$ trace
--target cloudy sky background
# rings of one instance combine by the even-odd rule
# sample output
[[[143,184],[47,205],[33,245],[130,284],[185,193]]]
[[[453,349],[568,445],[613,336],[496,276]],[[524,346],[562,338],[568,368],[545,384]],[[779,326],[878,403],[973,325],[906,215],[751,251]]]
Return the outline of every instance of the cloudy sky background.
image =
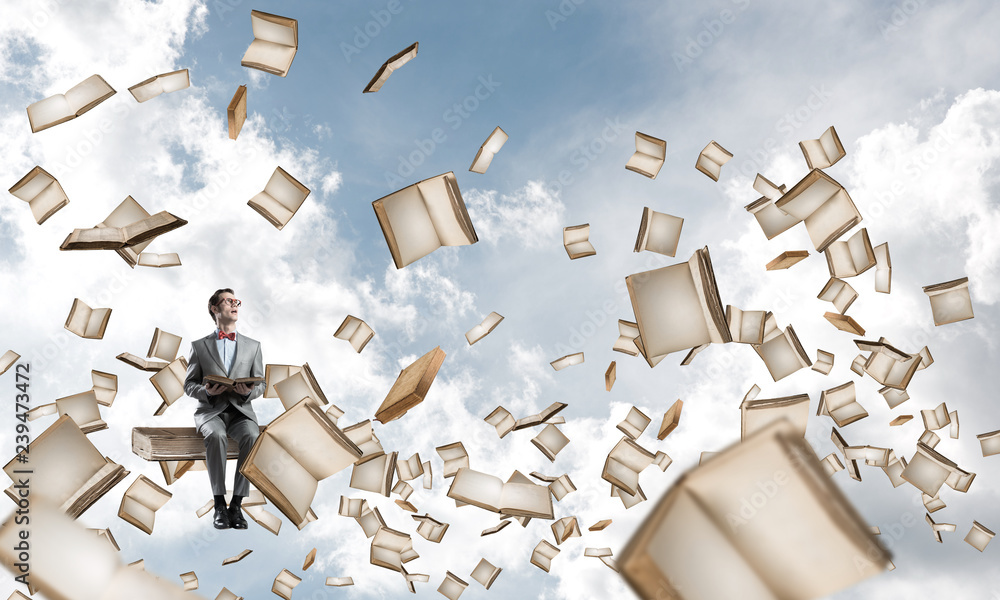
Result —
[[[7,194],[0,201],[0,351],[12,348],[31,364],[33,405],[89,389],[91,368],[118,373],[120,391],[93,443],[133,473],[79,519],[89,527],[111,527],[127,563],[143,557],[147,569],[167,579],[194,569],[207,599],[224,586],[248,598],[264,597],[282,567],[304,578],[294,597],[404,597],[403,579],[368,563],[369,542],[354,521],[335,514],[341,493],[379,506],[390,527],[411,533],[419,557],[407,569],[431,575],[417,593],[430,597],[448,569],[471,584],[462,597],[616,597],[631,594],[618,576],[582,550],[606,545],[618,553],[660,495],[705,451],[718,451],[739,438],[739,401],[755,382],[764,398],[809,393],[814,411],[821,391],[853,379],[854,336],[837,331],[821,317],[831,306],[815,298],[829,274],[816,252],[788,271],[766,272],[763,265],[786,249],[813,249],[801,225],[768,242],[744,206],[758,197],[751,187],[756,172],[790,187],[808,171],[797,143],[836,125],[848,156],[827,172],[849,189],[874,245],[888,240],[894,269],[891,295],[874,293],[873,271],[848,281],[861,295],[848,312],[876,339],[882,335],[906,352],[928,345],[937,362],[912,378],[909,401],[890,412],[870,378],[857,380],[858,398],[872,416],[841,431],[850,444],[891,447],[908,459],[922,430],[918,411],[946,401],[964,425],[957,441],[944,436],[938,450],[977,476],[968,495],[942,490],[947,507],[932,516],[958,528],[935,544],[914,487],[893,488],[881,470],[862,466],[863,482],[834,477],[868,522],[880,526],[898,568],[833,596],[838,599],[950,594],[961,584],[965,598],[1000,598],[995,544],[982,555],[962,540],[974,519],[997,531],[1000,472],[996,458],[983,459],[975,434],[1000,429],[995,402],[1000,258],[997,161],[1000,156],[1000,59],[995,40],[1000,8],[984,1],[823,4],[737,1],[604,4],[566,1],[426,4],[410,0],[350,4],[172,0],[168,2],[5,2],[0,32],[0,136],[6,147],[0,178],[9,187],[37,163],[58,178],[72,202],[39,227],[23,202]],[[130,453],[132,426],[190,426],[195,401],[184,398],[157,419],[159,400],[146,375],[113,359],[120,351],[143,355],[155,327],[183,336],[182,352],[212,328],[204,304],[214,289],[227,285],[244,301],[238,330],[262,341],[265,363],[310,364],[346,424],[371,418],[400,369],[438,344],[448,355],[426,400],[400,420],[375,428],[386,449],[433,461],[434,490],[417,489],[410,501],[451,528],[440,545],[415,535],[415,522],[386,498],[348,488],[349,470],[322,482],[313,506],[320,519],[299,532],[286,519],[278,538],[254,524],[247,532],[217,532],[193,513],[211,497],[205,472],[190,473],[169,488],[173,495],[149,537],[115,516],[122,493],[140,472],[163,484],[159,469]],[[682,261],[709,245],[722,301],[746,309],[773,310],[782,328],[792,323],[811,359],[818,347],[837,355],[829,377],[805,369],[775,384],[751,347],[712,346],[685,368],[678,352],[650,371],[644,360],[612,352],[617,318],[633,319],[624,276]],[[579,490],[555,505],[557,517],[576,515],[584,527],[611,517],[612,527],[565,542],[548,575],[527,562],[533,546],[553,534],[543,520],[480,539],[496,515],[449,501],[434,447],[462,440],[475,468],[505,478],[514,470],[570,475]],[[480,239],[476,245],[441,250],[396,271],[370,203],[404,185],[454,170]],[[151,212],[169,210],[190,224],[153,242],[148,251],[180,253],[182,268],[130,270],[114,252],[59,252],[68,231],[100,222],[129,194]],[[649,501],[626,511],[599,476],[604,457],[621,436],[615,428],[634,404],[654,419],[639,443],[675,459],[665,474],[649,468],[640,479]],[[250,8],[298,18],[300,47],[286,79],[244,68],[238,63],[250,40]],[[498,404],[523,417],[556,401],[568,402],[564,432],[572,441],[552,464],[532,446],[528,430],[500,439],[482,419]],[[119,92],[80,118],[33,135],[25,106],[68,89],[97,72]],[[246,205],[279,164],[313,191],[285,229],[279,232]],[[921,286],[969,276],[976,319],[935,328]],[[631,251],[644,205],[685,219],[676,259]],[[82,340],[61,328],[74,298],[114,310],[104,340]],[[655,181],[625,170],[637,130],[667,140],[668,159]],[[138,105],[126,89],[151,75],[189,67],[193,86]],[[360,92],[383,61],[416,40],[420,53],[373,95]],[[347,313],[364,318],[377,333],[361,355],[331,335]],[[597,255],[570,262],[561,245],[561,227],[589,223]],[[713,138],[735,155],[715,183],[693,168],[698,152]],[[479,145],[498,124],[511,136],[484,176],[467,172]],[[248,84],[248,119],[237,142],[227,139],[225,108],[239,84]],[[664,443],[654,440],[661,414],[679,397],[686,402],[680,427]],[[832,451],[830,419],[811,417],[807,438],[821,458]],[[462,335],[492,310],[507,317],[488,337],[470,348]],[[505,569],[488,593],[468,576],[482,556]],[[587,362],[555,373],[548,361],[581,350]],[[0,429],[0,449],[13,455],[13,416],[9,410]],[[280,413],[277,398],[254,401],[261,424]],[[618,383],[606,393],[602,375],[612,359],[618,361]],[[326,576],[353,576],[354,588],[324,588]],[[0,379],[1,398],[13,398],[13,370]],[[235,566],[218,565],[246,547],[255,552]],[[318,562],[303,574],[300,562],[314,546]],[[899,413],[917,417],[902,428],[886,426]]]

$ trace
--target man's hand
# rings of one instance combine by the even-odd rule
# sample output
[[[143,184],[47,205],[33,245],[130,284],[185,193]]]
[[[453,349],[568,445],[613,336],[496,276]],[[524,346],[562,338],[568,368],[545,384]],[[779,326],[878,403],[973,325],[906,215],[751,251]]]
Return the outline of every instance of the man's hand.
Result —
[[[222,393],[226,390],[226,386],[216,383],[210,383],[205,386],[206,391],[209,395],[214,396],[218,395]]]
[[[252,386],[248,384],[244,383],[237,383],[234,387],[236,393],[242,396],[246,396],[252,391]]]

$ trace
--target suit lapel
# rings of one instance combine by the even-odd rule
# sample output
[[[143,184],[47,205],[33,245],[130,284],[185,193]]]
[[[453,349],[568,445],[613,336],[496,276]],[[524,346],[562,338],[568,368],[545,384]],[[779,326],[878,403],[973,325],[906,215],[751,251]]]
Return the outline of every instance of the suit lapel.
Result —
[[[216,341],[213,335],[210,335],[202,340],[207,349],[209,354],[217,364],[219,371],[224,373],[226,372],[221,358],[218,352]]]
[[[241,360],[246,352],[248,351],[248,345],[245,339],[241,335],[237,334],[236,349],[235,355],[230,367],[230,370],[227,374],[228,377],[232,377],[232,371]]]

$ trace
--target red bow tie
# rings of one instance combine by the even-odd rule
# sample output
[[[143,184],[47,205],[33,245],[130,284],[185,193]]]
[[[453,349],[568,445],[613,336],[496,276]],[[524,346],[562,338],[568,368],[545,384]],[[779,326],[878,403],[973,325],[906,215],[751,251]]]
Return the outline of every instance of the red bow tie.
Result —
[[[219,330],[217,339],[221,340],[227,338],[232,341],[235,341],[236,337],[236,333],[232,332],[227,334]]]

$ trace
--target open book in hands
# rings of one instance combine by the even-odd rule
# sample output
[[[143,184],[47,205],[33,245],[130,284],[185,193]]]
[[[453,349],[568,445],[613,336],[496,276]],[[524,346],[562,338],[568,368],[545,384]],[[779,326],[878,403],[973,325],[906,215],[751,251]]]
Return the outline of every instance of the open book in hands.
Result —
[[[252,387],[254,384],[266,382],[263,377],[247,377],[231,379],[224,376],[206,375],[203,379],[203,385],[215,384],[225,386],[229,390],[233,390],[237,384],[242,383]]]

